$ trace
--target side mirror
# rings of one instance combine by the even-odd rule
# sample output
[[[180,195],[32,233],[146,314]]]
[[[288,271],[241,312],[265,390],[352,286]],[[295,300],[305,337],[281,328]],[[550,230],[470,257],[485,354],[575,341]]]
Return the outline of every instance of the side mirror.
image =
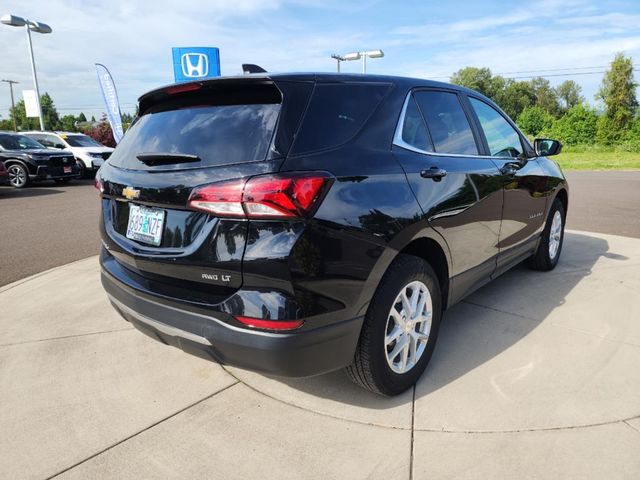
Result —
[[[550,156],[560,154],[562,149],[562,145],[559,141],[551,139],[544,139],[538,138],[534,140],[534,149],[537,156]]]

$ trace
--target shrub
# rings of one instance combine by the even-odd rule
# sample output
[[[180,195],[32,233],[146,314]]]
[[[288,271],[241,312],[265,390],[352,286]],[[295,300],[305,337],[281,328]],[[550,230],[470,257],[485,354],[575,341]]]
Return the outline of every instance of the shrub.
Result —
[[[552,115],[537,105],[524,108],[524,109],[517,119],[518,126],[528,135],[537,136],[542,130],[550,130],[555,120]]]
[[[564,145],[576,145],[583,144],[587,145],[596,143],[599,120],[596,112],[592,109],[580,104],[571,108],[567,113],[554,123],[550,129],[544,132],[552,138],[560,140]]]

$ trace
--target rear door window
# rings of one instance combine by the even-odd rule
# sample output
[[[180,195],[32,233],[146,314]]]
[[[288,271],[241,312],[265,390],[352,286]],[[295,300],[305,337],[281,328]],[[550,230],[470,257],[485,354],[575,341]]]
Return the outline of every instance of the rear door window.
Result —
[[[249,104],[247,105],[206,105],[160,111],[143,115],[130,128],[110,158],[110,163],[117,167],[145,170],[151,170],[159,168],[145,164],[138,159],[137,155],[143,153],[165,153],[195,155],[201,159],[197,163],[162,165],[162,169],[179,169],[197,167],[206,167],[263,160],[266,158],[273,136],[280,110],[280,104]]]
[[[484,102],[473,97],[469,97],[470,102],[479,120],[482,129],[484,133],[492,156],[503,157],[517,157],[522,154],[523,150],[522,144],[520,136],[507,120],[496,110]]]
[[[414,93],[417,103],[426,121],[432,139],[435,152],[447,154],[472,155],[478,155],[479,153],[468,119],[456,94],[451,92],[433,91],[420,91]]]
[[[387,84],[365,83],[325,84],[320,83],[316,85],[314,92],[293,148],[292,154],[298,154],[336,147],[345,143],[355,136],[383,99],[390,86]]]

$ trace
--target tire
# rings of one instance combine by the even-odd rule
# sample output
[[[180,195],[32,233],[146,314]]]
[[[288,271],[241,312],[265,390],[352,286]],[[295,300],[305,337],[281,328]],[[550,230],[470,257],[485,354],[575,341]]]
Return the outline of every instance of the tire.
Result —
[[[441,290],[436,274],[427,262],[416,256],[400,254],[392,263],[380,282],[366,315],[358,343],[353,363],[345,369],[350,379],[362,387],[378,394],[389,396],[397,395],[411,387],[416,383],[424,371],[432,355],[437,338],[442,312]],[[403,291],[410,306],[411,298],[416,298],[416,302],[420,302],[422,298],[413,294],[424,295],[423,286],[428,293],[424,309],[416,308],[423,313],[428,313],[430,300],[430,327],[427,320],[411,324],[405,324],[405,331],[394,318],[404,317],[406,310],[401,303],[396,303]],[[417,361],[411,362],[407,361],[404,372],[402,368],[402,360],[412,356],[413,351]],[[427,338],[411,343],[421,329]],[[398,339],[387,343],[387,339],[399,333]],[[405,349],[399,346],[409,342],[407,349],[408,355],[404,356]],[[394,357],[394,350],[398,346],[400,353]],[[429,318],[428,314],[415,318]]]
[[[87,169],[83,161],[79,160],[76,160],[76,163],[79,169],[80,179],[82,179],[86,178],[87,174]]]
[[[10,184],[16,188],[22,188],[26,187],[29,183],[29,177],[28,172],[25,167],[19,164],[11,164],[7,169],[8,171]]]
[[[546,221],[545,227],[542,233],[540,242],[536,251],[527,261],[527,264],[531,269],[541,271],[549,271],[555,268],[559,260],[563,244],[565,223],[566,216],[562,202],[557,197],[553,203]]]
[[[64,185],[69,183],[71,179],[69,178],[57,178],[53,180],[58,184],[60,185]]]

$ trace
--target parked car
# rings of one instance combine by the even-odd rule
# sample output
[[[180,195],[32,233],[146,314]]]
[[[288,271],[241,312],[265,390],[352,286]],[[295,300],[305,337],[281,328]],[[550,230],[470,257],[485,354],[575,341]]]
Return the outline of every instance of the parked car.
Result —
[[[37,131],[24,132],[24,134],[34,139],[43,145],[49,148],[65,149],[72,152],[75,158],[82,177],[95,174],[105,160],[109,158],[114,149],[110,147],[106,147],[87,135],[81,133],[50,131],[45,132]]]
[[[0,132],[0,161],[4,162],[8,172],[10,184],[18,189],[26,186],[32,181],[52,180],[60,184],[66,183],[73,178],[79,177],[79,172],[73,156],[70,152],[64,152],[54,149],[48,149],[33,139],[23,135],[6,132]]]
[[[160,341],[213,361],[282,376],[309,376],[344,368],[357,384],[380,394],[395,395],[412,386],[424,371],[433,352],[443,311],[523,260],[536,270],[553,270],[561,253],[568,200],[568,185],[558,165],[547,157],[562,149],[556,140],[538,139],[532,144],[491,100],[471,90],[433,81],[372,75],[284,74],[215,79],[160,88],[139,99],[139,117],[96,178],[102,201],[102,283],[114,308],[138,329]]]
[[[9,184],[9,174],[3,162],[1,160],[0,163],[0,185],[4,185]]]

